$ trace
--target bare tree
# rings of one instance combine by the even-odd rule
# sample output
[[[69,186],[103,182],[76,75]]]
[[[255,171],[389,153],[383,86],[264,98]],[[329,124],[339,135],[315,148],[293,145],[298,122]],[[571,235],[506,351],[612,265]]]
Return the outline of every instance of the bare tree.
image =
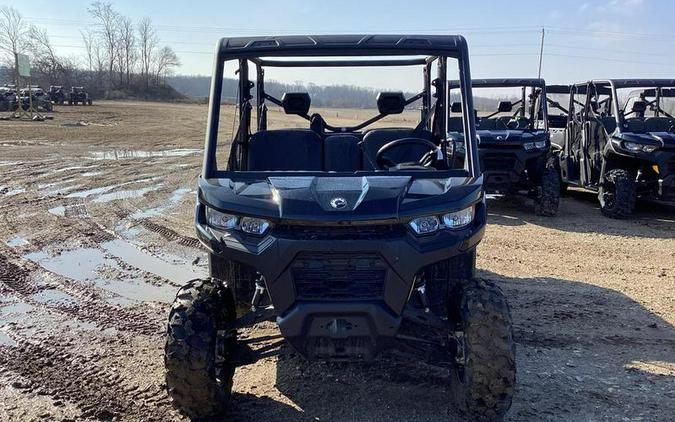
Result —
[[[160,83],[161,78],[164,78],[172,73],[174,68],[181,65],[180,61],[172,48],[168,46],[164,46],[158,53],[156,63],[155,72],[157,83]]]
[[[103,44],[106,53],[106,57],[108,73],[109,88],[112,88],[114,84],[114,69],[116,57],[118,50],[117,46],[119,37],[118,30],[118,22],[120,18],[119,14],[114,10],[109,2],[98,1],[93,3],[87,11],[98,21],[99,27],[98,32]]]
[[[46,30],[32,26],[29,31],[29,41],[27,49],[32,54],[32,66],[36,72],[46,76],[50,82],[55,81],[59,75],[65,76],[66,70],[62,59],[58,57],[51,43]]]
[[[6,54],[11,62],[13,62],[14,66],[15,81],[18,85],[18,54],[25,52],[29,45],[29,37],[30,25],[24,20],[19,12],[12,7],[2,6],[0,9],[0,50]]]
[[[136,41],[135,33],[132,21],[127,17],[121,17],[119,21],[119,26],[120,42],[122,53],[122,59],[124,70],[126,87],[130,86],[131,82],[131,75],[137,59],[138,57],[136,50]]]
[[[88,68],[91,73],[94,70],[95,56],[94,50],[96,42],[93,32],[89,30],[85,31],[80,31],[83,40]]]
[[[141,64],[141,75],[145,81],[145,86],[148,87],[150,82],[150,73],[152,64],[154,59],[155,51],[158,43],[158,39],[150,18],[144,17],[139,21],[137,29],[138,31],[138,39]]]

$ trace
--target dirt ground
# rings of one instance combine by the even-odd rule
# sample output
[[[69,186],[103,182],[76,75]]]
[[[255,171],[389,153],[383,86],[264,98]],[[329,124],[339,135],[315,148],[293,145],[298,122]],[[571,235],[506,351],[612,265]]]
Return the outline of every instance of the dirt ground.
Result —
[[[188,279],[206,274],[206,256],[196,240],[192,222],[206,111],[203,105],[136,103],[98,103],[91,107],[58,107],[51,122],[0,121],[0,421],[62,421],[85,420],[163,421],[183,420],[172,408],[164,389],[162,352],[165,319],[176,289]],[[643,203],[632,220],[616,221],[601,217],[594,195],[575,190],[563,199],[558,218],[535,217],[527,200],[490,200],[489,225],[477,259],[481,276],[496,280],[508,295],[514,315],[518,362],[518,385],[509,421],[667,421],[675,412],[675,208]],[[252,347],[268,346],[272,352],[261,361],[236,370],[232,412],[226,420],[277,421],[424,421],[459,420],[450,398],[447,373],[419,362],[388,358],[371,365],[306,363],[285,346],[273,324],[262,324],[242,334]],[[363,117],[364,111],[328,111],[342,120]],[[277,122],[284,117],[271,113]]]

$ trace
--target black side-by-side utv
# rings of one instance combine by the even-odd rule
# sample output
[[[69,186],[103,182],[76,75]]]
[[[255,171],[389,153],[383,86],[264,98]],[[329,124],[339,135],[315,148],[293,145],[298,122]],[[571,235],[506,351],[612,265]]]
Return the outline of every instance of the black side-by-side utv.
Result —
[[[219,42],[212,85],[203,166],[199,181],[195,223],[198,237],[209,252],[210,278],[188,282],[179,292],[170,312],[165,352],[166,382],[173,403],[191,417],[208,417],[227,410],[235,367],[251,361],[237,343],[237,330],[262,321],[275,321],[290,345],[309,360],[369,361],[393,348],[446,368],[461,408],[475,419],[500,420],[510,407],[515,383],[515,353],[510,313],[505,296],[493,282],[474,278],[476,249],[485,231],[486,208],[472,113],[462,113],[462,123],[466,137],[466,161],[454,167],[447,146],[447,74],[453,63],[459,76],[459,99],[465,110],[473,110],[468,52],[465,40],[459,36],[341,35],[226,38]],[[354,126],[338,126],[312,110],[308,93],[288,92],[279,99],[265,90],[265,72],[278,67],[344,68],[381,67],[386,71],[391,65],[419,68],[423,90],[408,98],[401,92],[381,92],[377,97],[377,114]],[[224,70],[234,64],[239,84],[234,140],[226,137],[218,127],[232,122],[232,114],[221,114]],[[408,128],[374,125],[416,104],[421,102],[419,122]],[[273,107],[307,122],[304,128],[268,128],[268,109]]]
[[[85,88],[81,86],[71,87],[71,91],[69,95],[68,102],[69,105],[77,105],[79,102],[83,105],[92,105],[92,100],[89,94]]]
[[[62,86],[51,85],[49,88],[48,93],[49,100],[54,104],[63,105],[66,100],[66,93]]]
[[[488,103],[476,108],[479,159],[484,178],[486,192],[504,194],[523,193],[535,200],[535,212],[540,215],[552,216],[557,213],[560,195],[560,183],[556,161],[550,151],[545,80],[541,79],[481,79],[472,81],[472,87],[477,96],[483,94],[482,103]],[[448,137],[453,148],[453,156],[460,161],[464,159],[464,137],[460,114],[462,105],[458,102],[451,102]],[[452,81],[450,85],[451,95],[458,86],[457,81]],[[517,90],[517,97],[513,96]]]
[[[621,218],[629,216],[633,211],[637,199],[651,199],[675,203],[675,98],[675,80],[622,79],[618,80],[595,80],[573,85],[570,89],[567,124],[563,137],[556,141],[562,143],[556,146],[562,182],[571,186],[577,186],[597,192],[602,213],[610,218]]]

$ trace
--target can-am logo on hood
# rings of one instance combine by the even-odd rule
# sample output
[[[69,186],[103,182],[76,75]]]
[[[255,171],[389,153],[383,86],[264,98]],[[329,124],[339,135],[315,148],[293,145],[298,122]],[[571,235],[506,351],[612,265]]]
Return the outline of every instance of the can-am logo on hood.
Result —
[[[341,197],[336,197],[332,199],[331,198],[330,203],[331,207],[335,209],[342,209],[346,207],[347,205],[347,201],[345,198]]]

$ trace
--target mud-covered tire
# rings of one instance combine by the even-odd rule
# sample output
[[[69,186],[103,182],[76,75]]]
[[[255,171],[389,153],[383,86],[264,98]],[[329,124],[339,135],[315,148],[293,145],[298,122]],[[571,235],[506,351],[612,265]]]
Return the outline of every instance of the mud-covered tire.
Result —
[[[538,196],[535,202],[535,214],[545,216],[555,216],[558,210],[561,191],[561,182],[557,159],[553,154],[547,158],[544,170],[542,174],[541,183]]]
[[[604,181],[600,186],[598,193],[601,211],[603,215],[612,218],[625,218],[632,214],[635,206],[636,198],[636,188],[634,179],[629,172],[623,169],[613,169],[605,174]]]
[[[463,330],[464,358],[462,366],[458,366],[453,375],[455,399],[461,411],[473,421],[500,421],[510,408],[514,391],[516,374],[515,355],[515,348],[510,310],[506,299],[500,288],[487,280],[473,279],[466,282],[462,287],[459,307],[460,323]]]
[[[218,285],[209,279],[199,279],[191,281],[179,290],[170,312],[165,347],[165,376],[168,393],[174,405],[183,413],[192,418],[205,418],[220,415],[226,410],[230,397],[235,366],[228,361],[227,355],[236,347],[236,333],[232,332],[229,338],[225,340],[218,358],[215,353],[218,346],[218,330],[223,330],[226,323],[233,320],[235,314],[232,296],[228,288]]]

